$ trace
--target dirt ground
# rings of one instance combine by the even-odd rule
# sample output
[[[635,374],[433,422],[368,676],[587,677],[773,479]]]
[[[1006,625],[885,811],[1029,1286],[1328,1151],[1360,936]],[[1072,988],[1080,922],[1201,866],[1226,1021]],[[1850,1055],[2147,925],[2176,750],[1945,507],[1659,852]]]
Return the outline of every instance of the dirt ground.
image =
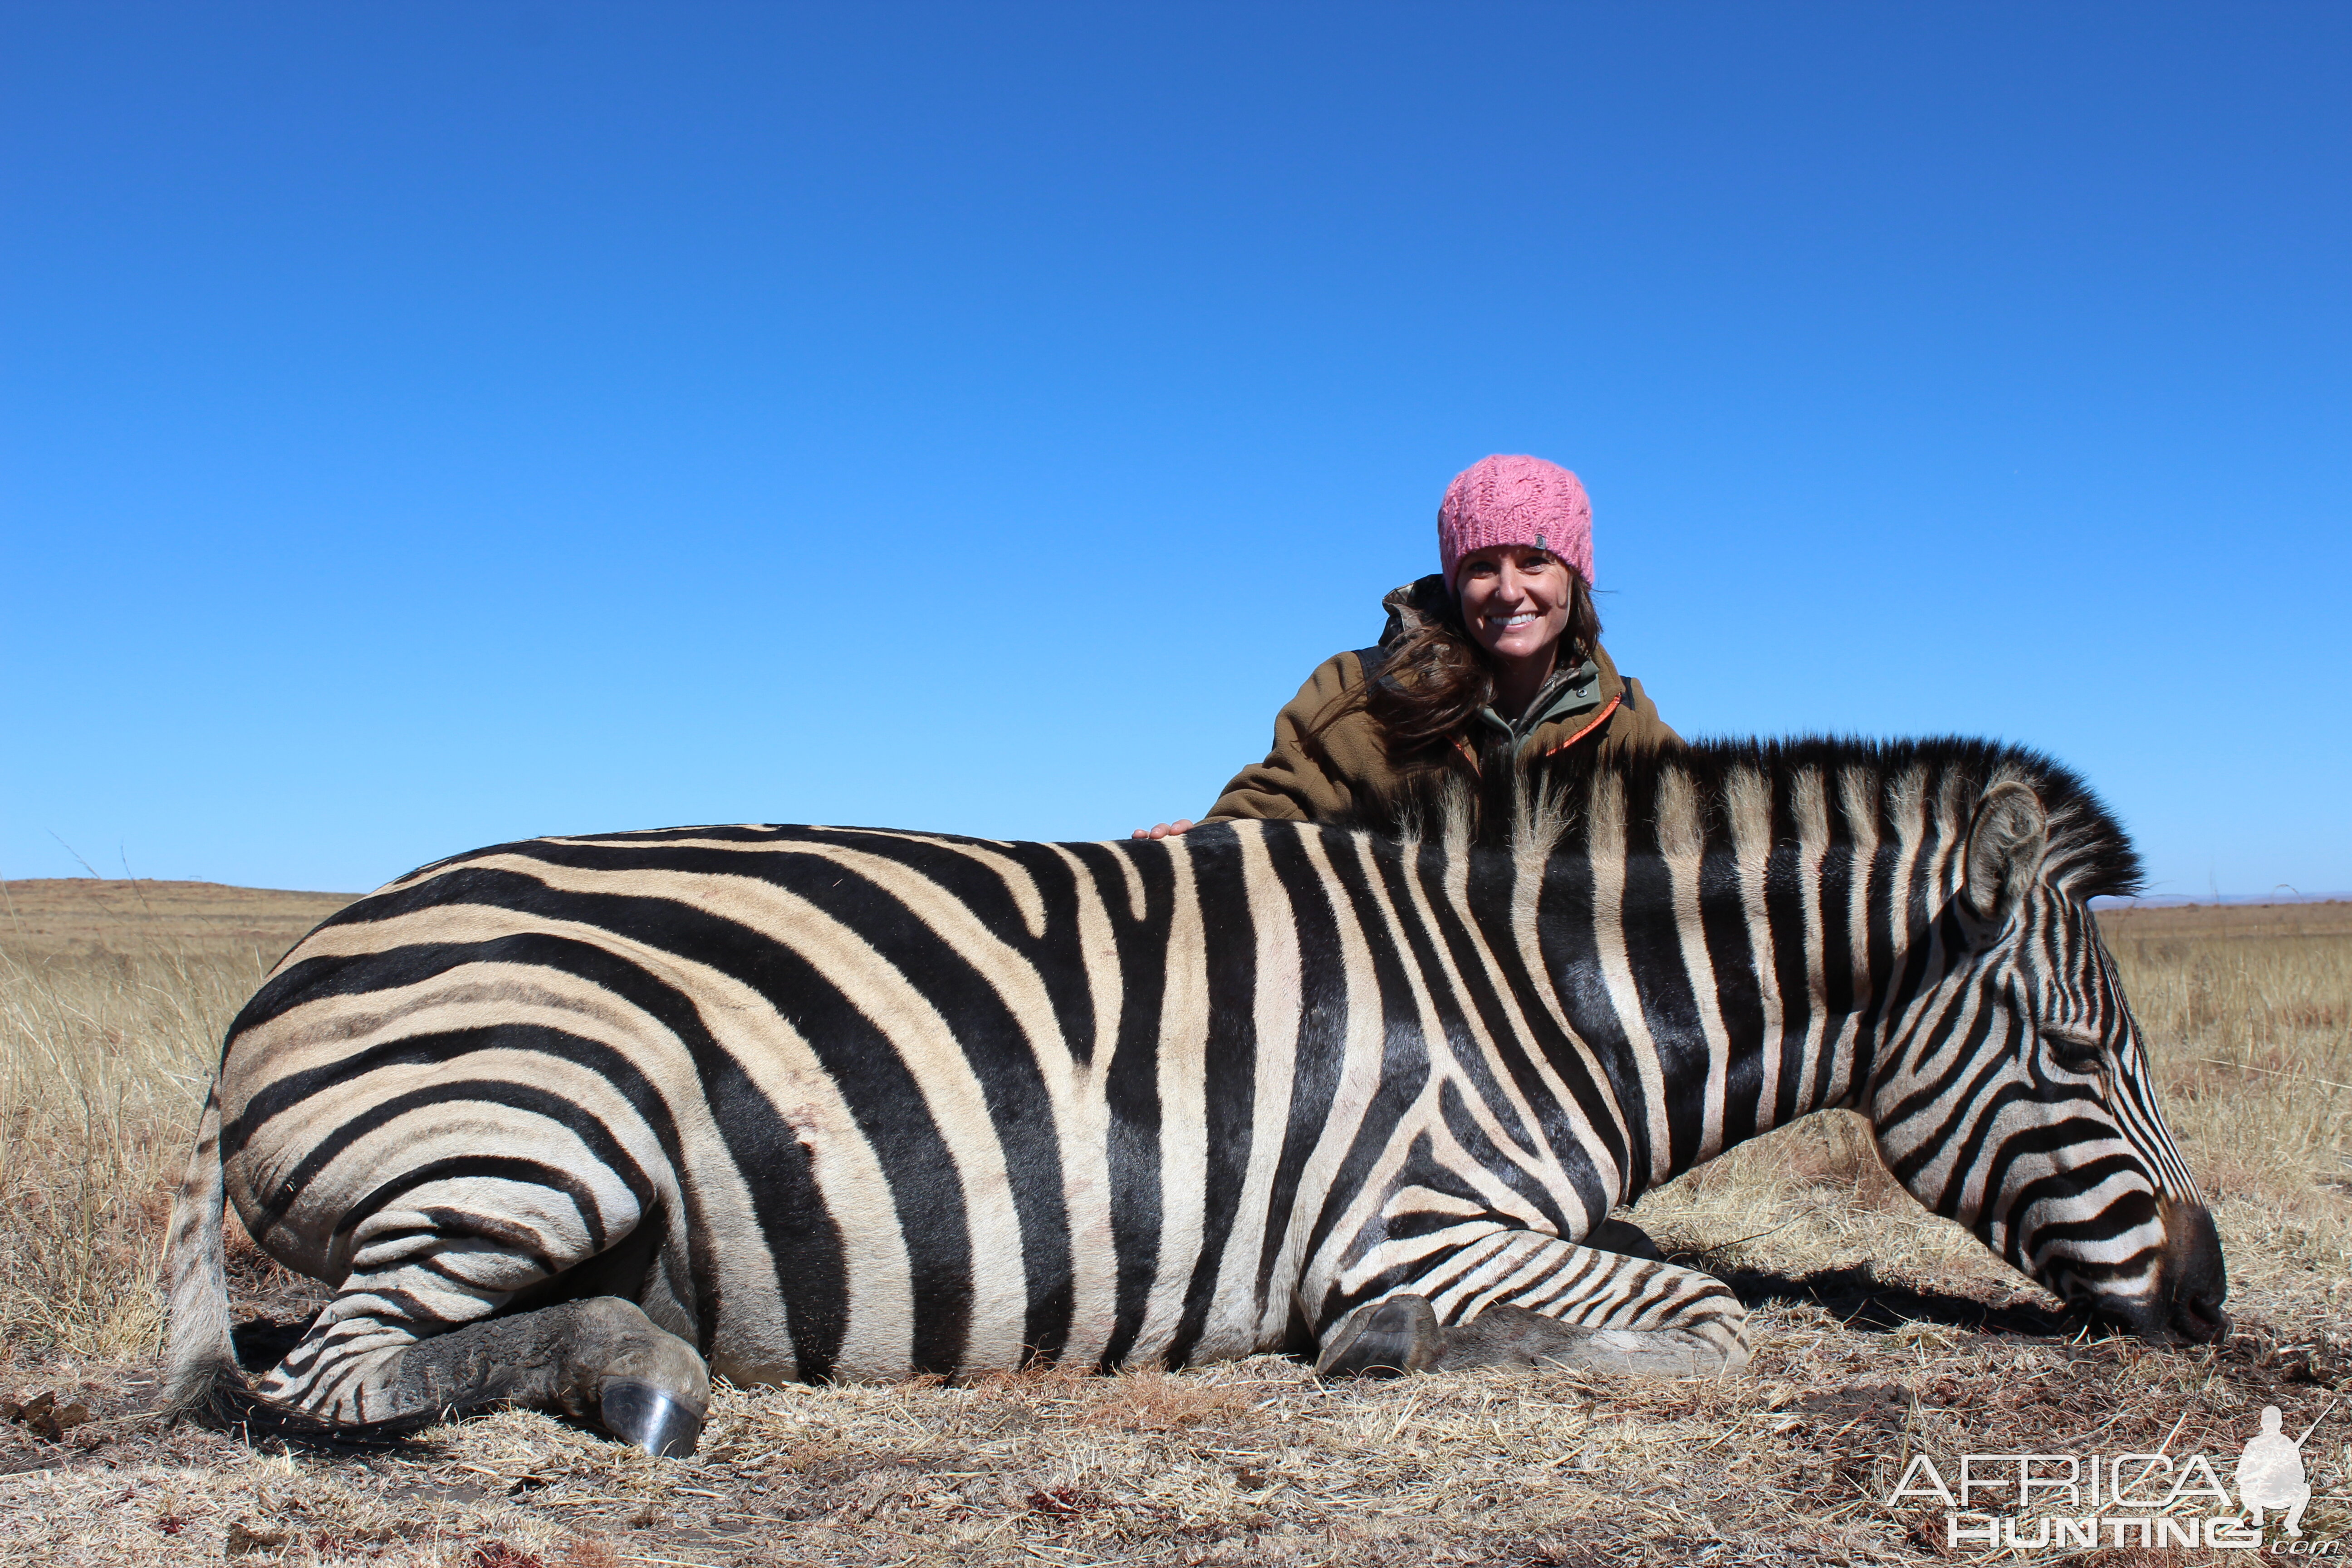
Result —
[[[509,1411],[437,1429],[401,1452],[286,1455],[158,1421],[154,1238],[220,1028],[263,967],[336,897],[114,884],[8,884],[18,934],[0,940],[0,1563],[428,1563],[478,1568],[638,1563],[1505,1564],[1985,1561],[2122,1564],[2249,1561],[2244,1550],[2143,1548],[2128,1531],[2093,1552],[1952,1545],[1944,1505],[1924,1492],[1887,1500],[1923,1455],[1957,1485],[1959,1455],[2162,1455],[2173,1476],[2202,1455],[2225,1486],[2265,1404],[2278,1406],[2315,1490],[2297,1543],[2271,1523],[2266,1546],[2352,1559],[2352,905],[2106,911],[2100,917],[2157,1058],[2168,1115],[2210,1195],[2231,1261],[2237,1331],[2223,1346],[2168,1351],[2074,1332],[2050,1300],[1891,1182],[1856,1118],[1828,1114],[1784,1130],[1648,1196],[1633,1215],[1675,1253],[1727,1279],[1750,1304],[1751,1367],[1726,1381],[1608,1379],[1564,1372],[1443,1373],[1383,1384],[1318,1384],[1304,1366],[1273,1356],[1185,1373],[1092,1378],[1051,1372],[953,1385],[720,1390],[698,1457],[657,1461],[539,1415]],[[232,1258],[249,1358],[270,1360],[318,1297],[245,1245]],[[2174,1517],[2222,1510],[2188,1493]]]

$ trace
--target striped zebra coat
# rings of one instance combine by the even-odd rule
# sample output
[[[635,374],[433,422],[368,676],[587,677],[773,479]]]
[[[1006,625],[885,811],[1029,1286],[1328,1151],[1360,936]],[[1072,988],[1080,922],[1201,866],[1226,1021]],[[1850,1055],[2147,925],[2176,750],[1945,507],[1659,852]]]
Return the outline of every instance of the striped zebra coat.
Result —
[[[826,826],[719,826],[508,844],[430,865],[341,910],[287,954],[232,1026],[171,1237],[175,1390],[183,1404],[299,1435],[372,1437],[508,1400],[565,1410],[660,1452],[690,1450],[715,1371],[739,1382],[967,1373],[1035,1361],[1175,1365],[1288,1347],[1338,1374],[1549,1357],[1624,1370],[1717,1372],[1745,1361],[1739,1302],[1703,1273],[1578,1244],[1617,1205],[1746,1139],[1827,1106],[1863,1110],[1904,1184],[2063,1298],[2158,1340],[2219,1333],[2224,1275],[2211,1224],[2151,1097],[2142,1047],[2084,900],[2131,887],[2137,866],[2121,830],[2073,775],[2029,752],[1956,742],[1704,744],[1654,763],[1547,763],[1472,797],[1397,803],[1380,826],[1237,822],[1158,842],[1027,844]],[[301,1345],[254,1384],[233,1363],[219,1258],[225,1199],[271,1257],[338,1289]]]

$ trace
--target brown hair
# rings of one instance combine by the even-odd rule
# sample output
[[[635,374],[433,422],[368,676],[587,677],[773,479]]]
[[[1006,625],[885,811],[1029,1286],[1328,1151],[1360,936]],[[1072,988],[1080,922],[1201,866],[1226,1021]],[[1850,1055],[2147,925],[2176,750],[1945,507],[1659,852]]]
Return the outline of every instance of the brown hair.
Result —
[[[1320,716],[1309,734],[1317,736],[1349,713],[1360,710],[1372,717],[1398,761],[1447,743],[1495,693],[1495,668],[1490,655],[1471,637],[1463,619],[1458,594],[1443,591],[1416,594],[1407,629],[1381,650],[1383,656],[1370,678]],[[1555,669],[1571,668],[1598,649],[1601,626],[1590,590],[1580,572],[1567,568],[1571,585],[1567,622],[1555,650]]]

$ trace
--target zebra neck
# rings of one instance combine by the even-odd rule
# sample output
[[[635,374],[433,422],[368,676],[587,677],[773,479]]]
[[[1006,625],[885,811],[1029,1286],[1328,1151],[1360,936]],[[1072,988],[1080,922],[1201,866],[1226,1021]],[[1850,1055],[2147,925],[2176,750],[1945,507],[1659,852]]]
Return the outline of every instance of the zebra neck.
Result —
[[[1623,1117],[1625,1197],[1668,1180],[1739,1143],[1821,1110],[1861,1105],[1885,1050],[1890,1020],[1901,1017],[1932,981],[1943,940],[1928,910],[1941,906],[1942,868],[1895,845],[1779,845],[1768,857],[1626,855],[1605,866],[1598,856],[1548,939],[1566,1016],[1603,1062]]]

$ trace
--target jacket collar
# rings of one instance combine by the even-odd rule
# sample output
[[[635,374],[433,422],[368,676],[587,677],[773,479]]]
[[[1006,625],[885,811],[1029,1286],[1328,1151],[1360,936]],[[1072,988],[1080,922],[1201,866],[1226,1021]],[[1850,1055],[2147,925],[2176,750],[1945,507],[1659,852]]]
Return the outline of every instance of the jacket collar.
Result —
[[[1539,690],[1524,713],[1515,721],[1505,719],[1493,706],[1481,707],[1476,716],[1482,722],[1515,740],[1524,740],[1540,726],[1556,721],[1570,719],[1596,710],[1607,700],[1601,689],[1601,669],[1598,662],[1589,658],[1572,670],[1556,670]]]

